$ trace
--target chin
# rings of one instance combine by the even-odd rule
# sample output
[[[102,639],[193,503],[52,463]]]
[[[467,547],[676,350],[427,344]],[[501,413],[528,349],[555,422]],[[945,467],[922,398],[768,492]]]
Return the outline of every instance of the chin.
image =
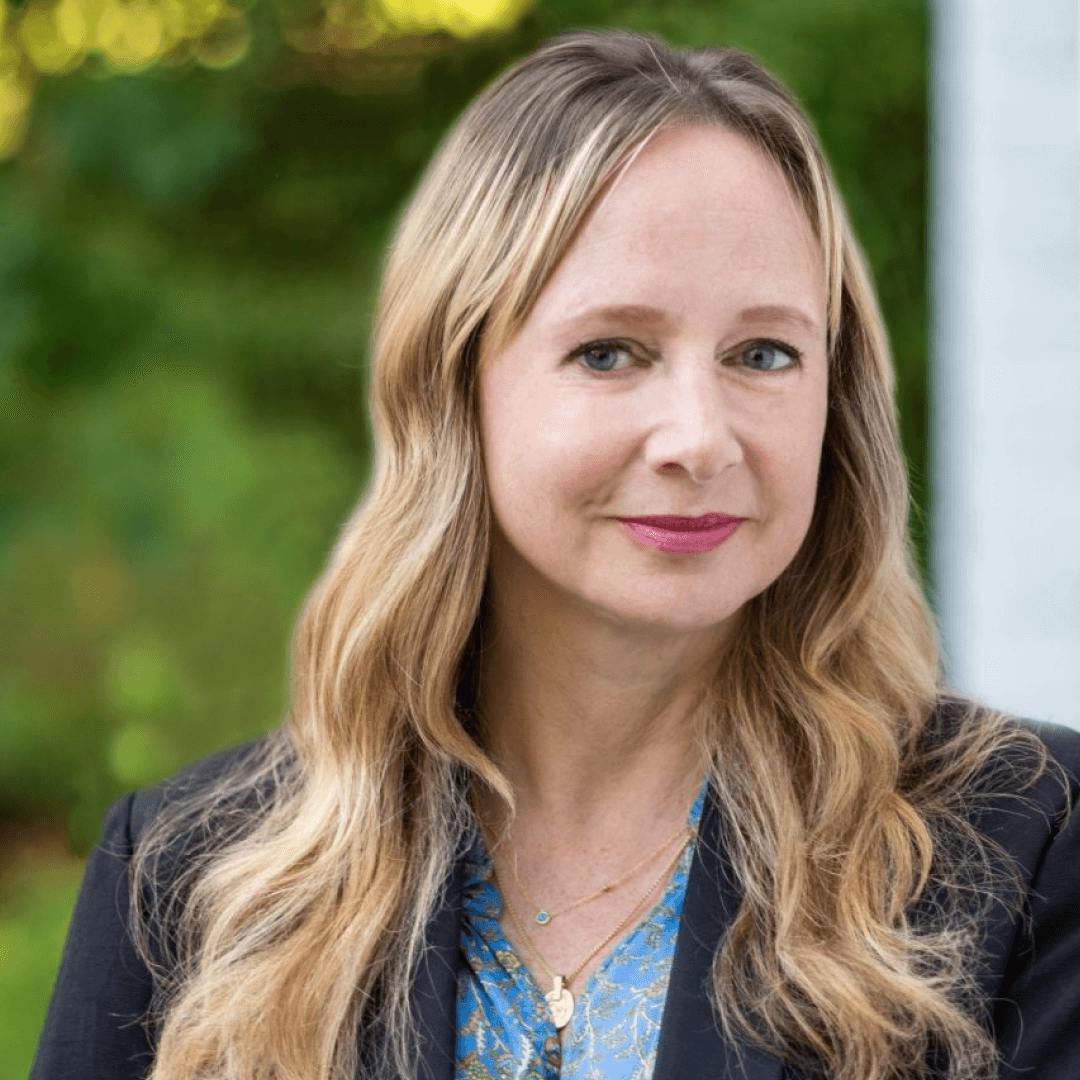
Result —
[[[699,634],[719,630],[739,609],[726,607],[695,608],[693,601],[701,598],[688,595],[684,602],[678,595],[669,595],[648,600],[634,606],[626,605],[616,608],[608,606],[606,610],[609,620],[623,624],[636,624],[642,628],[672,634]]]

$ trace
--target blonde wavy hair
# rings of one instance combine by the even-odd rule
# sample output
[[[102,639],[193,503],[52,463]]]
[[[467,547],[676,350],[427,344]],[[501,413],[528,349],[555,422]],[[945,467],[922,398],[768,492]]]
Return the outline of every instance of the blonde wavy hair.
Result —
[[[789,91],[747,53],[731,47],[676,49],[655,36],[623,30],[572,29],[549,39],[482,90],[444,138],[399,220],[385,259],[371,344],[370,394],[375,452],[369,489],[346,523],[296,622],[288,715],[215,781],[167,801],[139,838],[132,861],[131,898],[137,948],[156,976],[148,1017],[157,1047],[150,1080],[349,1080],[357,1075],[410,1075],[418,1042],[408,1000],[429,921],[475,817],[468,793],[483,784],[514,812],[514,790],[480,742],[469,696],[484,619],[490,524],[477,422],[476,371],[480,347],[494,353],[516,332],[595,201],[654,133],[672,124],[710,124],[742,134],[780,167],[816,230],[827,281],[829,406],[816,506],[806,541],[783,575],[745,605],[695,724],[725,824],[725,844],[744,899],[714,959],[710,1000],[729,1038],[748,1037],[839,1080],[921,1077],[931,1049],[945,1053],[950,1078],[995,1076],[996,1047],[979,1020],[974,975],[979,927],[994,902],[1018,903],[1020,877],[969,818],[981,794],[1023,789],[1053,762],[1038,736],[1009,717],[945,688],[935,621],[922,592],[907,531],[908,485],[895,414],[893,363],[869,271],[810,123]]]

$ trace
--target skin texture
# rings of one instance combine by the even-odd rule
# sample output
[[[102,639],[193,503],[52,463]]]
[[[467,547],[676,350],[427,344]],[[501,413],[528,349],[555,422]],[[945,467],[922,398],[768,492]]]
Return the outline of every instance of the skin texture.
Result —
[[[519,915],[533,911],[512,876],[513,855],[528,894],[555,908],[619,876],[674,831],[703,778],[690,744],[690,722],[704,681],[719,659],[735,613],[781,574],[798,552],[812,519],[827,412],[826,296],[821,255],[810,224],[775,165],[740,135],[712,126],[694,125],[660,130],[595,206],[516,337],[496,355],[481,354],[479,382],[481,436],[494,523],[490,577],[492,626],[482,658],[480,699],[488,745],[513,781],[520,805],[510,841],[494,853],[501,884]],[[663,855],[623,886],[542,929],[544,957],[558,971],[571,970],[629,912],[667,860]],[[724,544],[703,554],[671,554],[638,544],[615,517],[655,514],[698,515],[713,510],[748,518]],[[586,308],[611,304],[652,305],[667,313],[664,323],[619,316],[569,321]],[[741,318],[744,308],[782,304],[805,312],[811,328],[776,316]],[[545,990],[551,982],[504,917],[503,925]],[[492,832],[501,819],[492,804],[479,807]],[[577,345],[609,338],[584,356],[570,357]],[[606,948],[570,987],[580,991]]]

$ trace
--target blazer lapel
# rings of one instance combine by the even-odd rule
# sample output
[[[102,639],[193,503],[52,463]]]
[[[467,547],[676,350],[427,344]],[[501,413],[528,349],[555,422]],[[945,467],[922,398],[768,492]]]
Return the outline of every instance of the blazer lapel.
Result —
[[[453,1080],[455,1068],[457,982],[460,960],[459,944],[463,874],[463,859],[459,856],[447,884],[443,902],[428,925],[426,950],[411,990],[412,1009],[418,1025],[420,1041],[417,1051],[415,1080]]]
[[[710,788],[702,813],[696,852],[691,866],[671,970],[652,1080],[691,1080],[698,1077],[740,1076],[741,1080],[783,1080],[783,1060],[748,1044],[734,1045],[724,1037],[714,1020],[706,993],[711,959],[738,907],[740,898],[723,851],[719,812]],[[428,949],[412,988],[412,1001],[420,1032],[415,1080],[454,1080],[456,1040],[456,1009],[463,861],[458,859],[442,904],[428,926]]]
[[[687,1080],[691,1078],[739,1076],[743,1080],[781,1080],[785,1066],[781,1059],[745,1042],[736,1047],[720,1031],[706,995],[712,957],[737,911],[740,899],[725,853],[721,835],[719,810],[711,786],[702,813],[696,850],[688,878],[659,1037],[653,1080]]]

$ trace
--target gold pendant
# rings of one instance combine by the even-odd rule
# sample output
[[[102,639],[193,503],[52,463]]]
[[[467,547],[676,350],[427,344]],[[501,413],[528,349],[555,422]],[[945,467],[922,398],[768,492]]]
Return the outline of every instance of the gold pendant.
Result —
[[[563,986],[563,976],[555,976],[553,980],[553,989],[544,995],[548,1002],[554,1024],[560,1031],[568,1023],[573,1013],[575,1004],[574,999],[569,989]]]

